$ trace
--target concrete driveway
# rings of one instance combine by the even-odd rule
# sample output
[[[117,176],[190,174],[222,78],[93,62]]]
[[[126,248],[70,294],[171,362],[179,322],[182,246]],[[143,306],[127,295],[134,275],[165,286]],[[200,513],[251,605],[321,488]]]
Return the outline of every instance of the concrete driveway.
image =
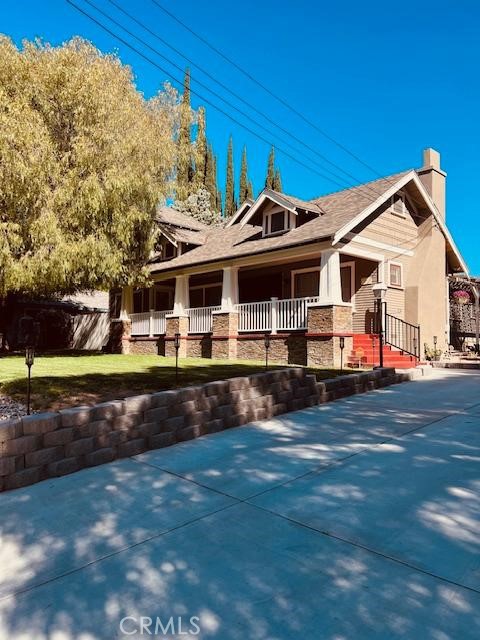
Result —
[[[0,639],[11,640],[78,640],[159,637],[190,637],[240,640],[311,639],[328,640],[367,639],[478,640],[480,631],[480,373],[436,371],[431,377],[214,435],[0,495]]]

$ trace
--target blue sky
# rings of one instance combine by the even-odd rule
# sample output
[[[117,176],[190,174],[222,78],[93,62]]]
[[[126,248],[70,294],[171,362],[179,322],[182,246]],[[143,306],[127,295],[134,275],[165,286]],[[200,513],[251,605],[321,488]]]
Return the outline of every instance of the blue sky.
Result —
[[[380,1],[330,3],[304,0],[244,0],[240,2],[158,0],[185,22],[335,139],[382,175],[420,166],[422,149],[430,145],[441,151],[443,168],[448,172],[447,222],[473,274],[480,274],[477,190],[480,156],[479,80],[480,56],[480,4],[474,0],[387,3]],[[270,124],[251,111],[251,115],[269,128],[276,122],[361,181],[375,178],[371,172],[318,133],[220,58],[156,7],[150,0],[115,0],[128,11],[270,117]],[[39,37],[56,45],[76,34],[87,38],[104,51],[117,50],[122,60],[133,67],[138,88],[148,96],[154,94],[168,77],[77,12],[64,0],[23,0],[19,3],[0,3],[0,30],[17,41]],[[223,186],[228,135],[233,134],[237,180],[242,146],[247,145],[250,172],[256,191],[262,189],[269,146],[207,105],[207,129],[218,157],[220,182]],[[277,151],[277,163],[281,167],[284,191],[308,199],[340,188]],[[106,0],[91,0],[183,68],[187,63],[123,16]],[[324,173],[325,162],[279,132],[283,141],[257,128],[258,133]],[[212,102],[221,103],[198,85],[198,80],[213,87],[213,82],[192,68],[192,90],[210,96]],[[163,60],[148,52],[167,71],[178,77],[180,73]],[[106,23],[84,0],[74,1]],[[252,128],[256,127],[238,114],[234,115]],[[342,184],[349,187],[350,178],[345,176]],[[193,106],[203,103],[193,95]],[[298,150],[288,149],[285,140]]]

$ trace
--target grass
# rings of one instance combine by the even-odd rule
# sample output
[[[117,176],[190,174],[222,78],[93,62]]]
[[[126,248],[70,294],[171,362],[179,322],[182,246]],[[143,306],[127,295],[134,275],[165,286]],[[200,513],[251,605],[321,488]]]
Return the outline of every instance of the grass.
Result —
[[[149,355],[114,355],[85,353],[72,355],[38,355],[32,368],[32,405],[34,409],[43,410],[49,409],[53,410],[81,404],[92,404],[103,401],[123,398],[129,395],[166,389],[175,388],[175,359]],[[178,385],[182,387],[232,377],[252,374],[264,370],[264,363],[248,361],[225,361],[202,359],[185,359],[180,361]],[[0,393],[11,397],[25,403],[27,383],[26,378],[27,371],[23,355],[0,357]],[[311,373],[315,373],[319,380],[340,375],[340,370],[324,369],[307,369]],[[286,366],[271,364],[271,369]]]

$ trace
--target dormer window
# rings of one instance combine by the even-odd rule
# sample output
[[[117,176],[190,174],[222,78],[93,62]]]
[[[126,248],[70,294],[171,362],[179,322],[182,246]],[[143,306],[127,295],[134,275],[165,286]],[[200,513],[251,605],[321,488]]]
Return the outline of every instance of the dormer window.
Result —
[[[280,234],[287,231],[295,226],[294,214],[287,210],[279,208],[276,208],[265,213],[263,220],[263,235],[266,236]]]
[[[400,217],[406,217],[407,211],[405,200],[405,195],[401,193],[397,193],[392,196],[391,201],[391,209],[392,213]]]

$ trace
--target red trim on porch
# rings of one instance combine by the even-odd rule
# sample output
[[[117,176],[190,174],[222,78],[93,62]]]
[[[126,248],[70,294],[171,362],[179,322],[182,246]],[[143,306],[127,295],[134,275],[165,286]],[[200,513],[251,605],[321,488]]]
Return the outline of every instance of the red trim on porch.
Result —
[[[306,333],[305,336],[309,338],[322,337],[353,337],[354,333],[340,332],[323,332],[317,333],[311,332],[313,333]]]

